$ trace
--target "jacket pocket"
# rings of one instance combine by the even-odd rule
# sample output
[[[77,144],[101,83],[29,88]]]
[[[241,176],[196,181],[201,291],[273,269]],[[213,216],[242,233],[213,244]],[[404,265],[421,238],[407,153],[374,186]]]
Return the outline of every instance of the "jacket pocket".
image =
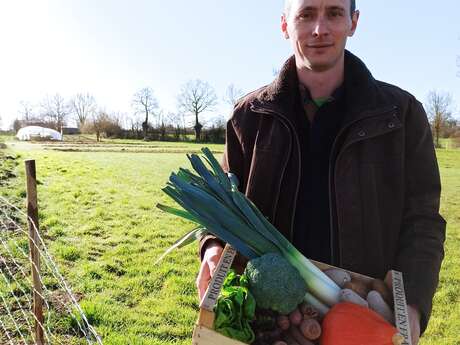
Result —
[[[366,252],[364,260],[365,270],[372,273],[377,277],[382,277],[392,266],[396,257],[396,250],[398,243],[400,229],[402,221],[403,199],[402,172],[396,162],[391,163],[380,164],[372,163],[362,163],[360,166],[360,190],[362,210],[362,244]]]
[[[399,160],[403,153],[404,149],[404,141],[401,137],[404,133],[401,131],[395,131],[361,141],[356,144],[357,153],[358,153],[359,161],[364,164],[368,163],[381,164],[392,164],[392,161]]]

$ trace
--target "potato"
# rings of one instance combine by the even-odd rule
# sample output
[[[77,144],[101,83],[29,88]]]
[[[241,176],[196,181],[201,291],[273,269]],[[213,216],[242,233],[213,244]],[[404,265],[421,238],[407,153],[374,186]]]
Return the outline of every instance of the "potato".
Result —
[[[342,289],[340,293],[340,294],[339,298],[341,302],[349,302],[360,305],[364,307],[369,307],[368,302],[355,292],[353,290],[349,289]]]
[[[380,293],[380,294],[388,305],[388,306],[392,307],[394,302],[393,301],[393,296],[392,292],[382,280],[378,279],[374,279],[372,282],[372,290],[374,290]]]
[[[328,269],[323,272],[336,283],[340,288],[344,288],[344,284],[351,281],[351,277],[348,272],[345,271],[340,269],[335,268],[333,269]]]
[[[380,293],[374,290],[373,290],[371,291],[370,291],[367,297],[367,301],[369,305],[369,308],[375,311],[391,324],[394,324],[394,314],[390,307],[388,305],[380,294]]]
[[[370,290],[368,286],[364,283],[357,280],[351,280],[350,282],[346,282],[344,285],[344,289],[350,289],[357,293],[361,298],[366,299],[367,295]]]
[[[300,325],[301,322],[303,318],[303,316],[297,307],[296,309],[289,314],[289,320],[291,324],[292,325],[296,325],[296,326]]]

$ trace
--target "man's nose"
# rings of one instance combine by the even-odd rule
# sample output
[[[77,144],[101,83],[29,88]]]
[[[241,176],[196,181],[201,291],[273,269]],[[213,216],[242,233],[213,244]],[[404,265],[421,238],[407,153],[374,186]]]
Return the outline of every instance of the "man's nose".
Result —
[[[329,29],[327,21],[324,17],[321,16],[320,15],[314,24],[312,35],[316,37],[320,36],[324,36],[329,34]]]

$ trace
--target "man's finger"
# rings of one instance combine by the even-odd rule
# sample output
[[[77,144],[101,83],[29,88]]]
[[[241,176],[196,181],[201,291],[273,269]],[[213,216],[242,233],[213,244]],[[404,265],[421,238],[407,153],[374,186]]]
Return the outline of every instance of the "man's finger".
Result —
[[[200,302],[203,297],[205,293],[209,283],[210,277],[209,267],[206,261],[203,261],[201,265],[199,273],[196,282],[198,290],[200,300]]]
[[[208,262],[208,266],[210,274],[211,279],[217,267],[217,261],[213,260],[209,260]]]
[[[390,290],[391,291],[393,291],[393,283],[392,270],[388,271],[385,277],[384,281],[387,286]]]

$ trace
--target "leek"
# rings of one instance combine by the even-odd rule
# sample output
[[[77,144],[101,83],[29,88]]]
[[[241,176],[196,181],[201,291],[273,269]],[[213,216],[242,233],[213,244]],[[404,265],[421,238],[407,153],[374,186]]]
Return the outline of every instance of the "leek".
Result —
[[[236,176],[224,172],[208,148],[203,148],[204,159],[212,170],[209,170],[201,158],[194,154],[187,156],[196,174],[186,169],[179,169],[178,173],[172,173],[167,184],[163,191],[181,206],[183,211],[160,204],[156,206],[164,211],[186,219],[198,224],[214,235],[233,246],[239,252],[250,259],[268,253],[278,253],[287,259],[299,272],[305,281],[309,292],[321,303],[331,306],[338,303],[340,288],[318,268],[300,253],[264,216],[250,200],[238,190],[238,184]],[[175,244],[175,248],[191,241],[203,234],[202,229],[198,232],[195,228],[191,236],[186,235]]]
[[[305,296],[304,297],[304,301],[315,308],[319,313],[322,316],[326,315],[329,311],[331,309],[326,306],[320,301],[314,297],[314,296],[307,292]]]

